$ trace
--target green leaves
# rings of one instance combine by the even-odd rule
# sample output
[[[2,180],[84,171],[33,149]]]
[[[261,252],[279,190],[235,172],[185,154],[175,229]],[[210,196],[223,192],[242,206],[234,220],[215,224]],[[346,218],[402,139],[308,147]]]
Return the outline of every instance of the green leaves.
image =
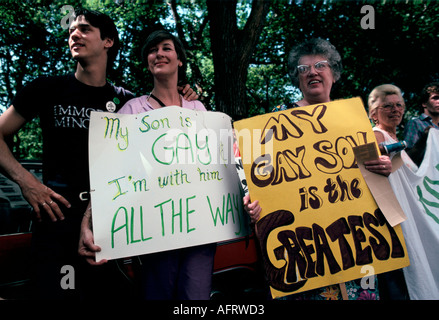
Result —
[[[208,15],[206,0],[124,1],[72,0],[67,4],[77,7],[81,5],[107,13],[114,19],[119,30],[122,46],[114,71],[109,77],[115,84],[123,86],[140,96],[152,90],[152,80],[141,58],[140,52],[144,41],[153,28],[164,27],[176,33],[183,41],[188,52],[189,72],[189,81],[192,87],[200,86],[203,90],[203,99],[207,107],[217,107],[218,101],[230,101],[221,105],[222,111],[233,114],[238,108],[244,117],[271,111],[273,107],[289,100],[294,101],[300,98],[300,92],[291,85],[286,66],[287,56],[292,47],[310,37],[328,38],[337,48],[343,57],[344,71],[332,94],[332,99],[359,96],[366,102],[369,93],[375,86],[385,83],[393,83],[403,90],[407,106],[406,115],[417,115],[417,104],[416,97],[424,84],[439,77],[439,61],[435,54],[439,48],[439,2],[426,0],[408,1],[347,1],[271,0],[268,12],[261,21],[264,25],[256,44],[250,43],[250,30],[245,30],[248,21],[253,18],[251,13],[256,1],[230,1],[220,9],[229,11],[222,22],[232,24],[235,29],[225,28],[211,35],[212,22]],[[31,80],[41,75],[66,73],[74,68],[67,45],[68,32],[60,26],[63,16],[61,9],[65,1],[2,1],[0,5],[0,104],[0,113],[8,107],[17,90]],[[375,29],[362,30],[360,22],[362,17],[361,9],[365,4],[373,6],[375,14]],[[231,60],[232,55],[251,45],[256,45],[246,67],[247,74],[241,73],[242,64]],[[38,132],[21,136],[20,141],[29,140],[28,146],[38,148],[38,144],[30,140],[38,138]],[[233,106],[237,93],[236,86],[243,86],[245,97],[239,99],[240,108]],[[212,44],[217,38],[224,38],[225,42],[233,44],[215,49]],[[221,73],[223,68],[236,75],[232,81]],[[213,61],[215,54],[211,50],[217,50],[218,67],[215,71]],[[36,130],[32,126],[25,130]],[[18,151],[22,156],[27,152]]]

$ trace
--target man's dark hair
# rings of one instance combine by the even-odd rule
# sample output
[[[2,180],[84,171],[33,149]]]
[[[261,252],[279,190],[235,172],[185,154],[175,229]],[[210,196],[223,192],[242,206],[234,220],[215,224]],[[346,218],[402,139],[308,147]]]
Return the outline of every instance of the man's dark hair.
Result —
[[[109,38],[114,42],[112,47],[108,50],[107,70],[111,69],[119,51],[120,47],[120,42],[117,29],[115,25],[113,20],[107,15],[97,11],[88,10],[83,8],[78,8],[80,9],[75,9],[75,21],[78,16],[83,16],[87,22],[88,22],[94,27],[100,29],[100,36],[102,40]]]
[[[439,93],[439,82],[435,82],[437,81],[429,83],[426,85],[425,85],[421,92],[420,97],[420,109],[421,113],[424,112],[424,109],[422,105],[423,104],[427,103],[430,97],[431,93]]]

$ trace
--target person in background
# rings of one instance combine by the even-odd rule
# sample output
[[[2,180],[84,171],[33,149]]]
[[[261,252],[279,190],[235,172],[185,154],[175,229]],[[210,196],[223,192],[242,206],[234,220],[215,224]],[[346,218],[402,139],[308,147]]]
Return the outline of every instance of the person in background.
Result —
[[[373,89],[368,98],[369,116],[376,126],[373,128],[378,144],[391,144],[399,142],[397,135],[397,126],[402,122],[405,110],[405,103],[400,89],[394,85],[390,84],[383,84]],[[401,150],[401,156],[406,165],[415,172],[418,168],[416,164],[415,164],[405,150]]]
[[[416,206],[417,198],[413,193],[412,198],[408,198],[403,188],[408,184],[409,179],[406,174],[406,170],[399,169],[389,175],[389,181],[408,219],[401,224],[411,265],[403,269],[403,274],[394,271],[394,278],[387,279],[392,283],[393,292],[390,294],[398,296],[408,291],[410,298],[415,300],[436,299],[439,295],[439,289],[435,280],[437,265],[434,260],[435,253],[430,251],[424,244],[437,242],[437,232],[424,223],[424,218],[428,215]],[[396,127],[402,122],[405,107],[405,103],[400,89],[393,84],[384,84],[373,89],[368,97],[369,116],[375,124],[374,131],[378,143],[391,144],[397,143]],[[414,150],[425,150],[426,139],[420,139],[415,144],[413,148],[407,152],[402,149],[401,157],[406,167],[415,174],[419,167],[412,160],[412,154]],[[389,156],[393,157],[396,153],[392,152]]]
[[[433,82],[426,85],[422,90],[420,99],[421,101],[421,115],[408,121],[404,130],[404,139],[407,144],[407,149],[410,154],[417,165],[420,166],[425,153],[425,148],[428,132],[432,128],[439,129],[439,82]]]
[[[340,54],[336,49],[329,41],[319,38],[313,38],[300,44],[291,50],[288,57],[288,71],[293,84],[301,90],[303,98],[297,102],[284,104],[275,107],[273,111],[281,111],[297,107],[304,107],[310,105],[322,103],[326,103],[331,101],[331,91],[335,82],[340,79],[342,71],[342,63]],[[295,299],[318,300],[327,297],[337,300],[342,298],[340,292],[336,286],[330,286],[313,290],[300,294],[288,296],[287,299]],[[387,176],[392,172],[392,165],[389,156],[382,155],[376,160],[365,162],[365,166],[369,171]],[[375,300],[379,297],[378,289],[362,290],[359,280],[355,281],[346,282],[346,286],[351,292],[355,292],[355,297],[352,299],[370,299]],[[257,200],[252,202],[247,194],[244,198],[244,205],[253,223],[258,220],[263,209]]]
[[[373,89],[368,98],[369,116],[375,125],[373,129],[378,145],[383,144],[392,144],[398,142],[397,131],[397,127],[402,121],[405,110],[405,103],[400,89],[392,84],[384,84]],[[387,284],[386,288],[388,294],[399,300],[408,300],[408,290],[405,281],[403,272],[400,269],[383,275]],[[401,157],[405,164],[414,172],[418,170],[418,167],[412,160],[405,150],[401,150]],[[388,155],[393,157],[394,153]]]
[[[142,288],[143,298],[147,300],[208,300],[210,296],[214,257],[216,250],[216,243],[197,246],[139,256],[142,263]],[[207,110],[200,101],[188,101],[178,93],[177,84],[185,81],[187,64],[185,50],[179,39],[167,31],[161,30],[149,34],[142,51],[142,57],[154,79],[154,87],[151,93],[128,101],[119,112],[123,114],[136,114],[150,111],[168,106],[178,106],[189,109],[203,111]],[[82,226],[82,237],[83,255],[92,261],[95,253],[101,249],[93,243],[93,237],[90,224],[90,215],[85,215]]]

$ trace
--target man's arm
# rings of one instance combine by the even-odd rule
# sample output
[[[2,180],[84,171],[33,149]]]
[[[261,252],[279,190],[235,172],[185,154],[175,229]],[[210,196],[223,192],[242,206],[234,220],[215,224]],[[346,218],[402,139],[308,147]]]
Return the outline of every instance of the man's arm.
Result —
[[[80,256],[83,256],[90,265],[101,265],[107,262],[105,259],[98,262],[95,261],[96,252],[98,252],[102,249],[100,247],[94,244],[94,238],[92,228],[92,220],[91,213],[92,215],[91,206],[90,202],[84,214],[83,219],[81,224],[79,245],[78,248],[78,252]]]
[[[187,84],[183,87],[178,87],[178,91],[184,96],[182,97],[188,101],[193,101],[198,99],[199,97],[197,93],[191,88],[189,84]]]
[[[404,140],[406,141],[407,145],[407,149],[411,149],[415,144],[421,137],[424,131],[422,128],[421,119],[420,121],[418,117],[413,119],[409,120],[404,129]]]
[[[44,209],[53,221],[56,221],[58,217],[61,221],[64,217],[58,205],[54,200],[58,201],[68,207],[70,207],[70,203],[63,197],[44,185],[32,174],[21,165],[14,157],[6,142],[6,138],[11,136],[17,132],[25,124],[26,120],[17,112],[12,105],[0,116],[0,166],[8,177],[20,186],[22,193],[25,198],[35,211],[37,219],[41,220],[41,209]]]
[[[422,162],[425,155],[426,145],[428,137],[429,130],[433,127],[429,126],[420,134],[418,139],[411,148],[407,148],[406,151],[409,156],[418,167],[420,166]]]

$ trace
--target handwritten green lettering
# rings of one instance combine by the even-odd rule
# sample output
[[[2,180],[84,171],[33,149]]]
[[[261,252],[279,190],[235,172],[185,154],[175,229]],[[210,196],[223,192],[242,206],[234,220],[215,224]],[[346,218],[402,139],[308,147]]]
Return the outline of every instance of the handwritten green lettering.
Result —
[[[123,134],[122,129],[120,126],[120,119],[118,118],[108,118],[107,116],[103,118],[106,120],[105,135],[104,137],[107,138],[107,137],[112,138],[113,136],[113,131],[115,134],[114,136],[116,140],[118,140],[120,136],[126,144],[123,148],[119,142],[118,144],[118,149],[122,151],[127,149],[129,144],[128,141],[128,127],[125,128],[125,134]]]
[[[127,246],[129,242],[128,223],[128,215],[127,211],[125,207],[120,207],[116,212],[114,216],[112,221],[111,234],[111,247],[114,248],[114,237],[115,233],[125,228],[126,236],[126,242]],[[121,210],[122,210],[124,224],[123,224],[116,228],[115,226],[118,215]]]

